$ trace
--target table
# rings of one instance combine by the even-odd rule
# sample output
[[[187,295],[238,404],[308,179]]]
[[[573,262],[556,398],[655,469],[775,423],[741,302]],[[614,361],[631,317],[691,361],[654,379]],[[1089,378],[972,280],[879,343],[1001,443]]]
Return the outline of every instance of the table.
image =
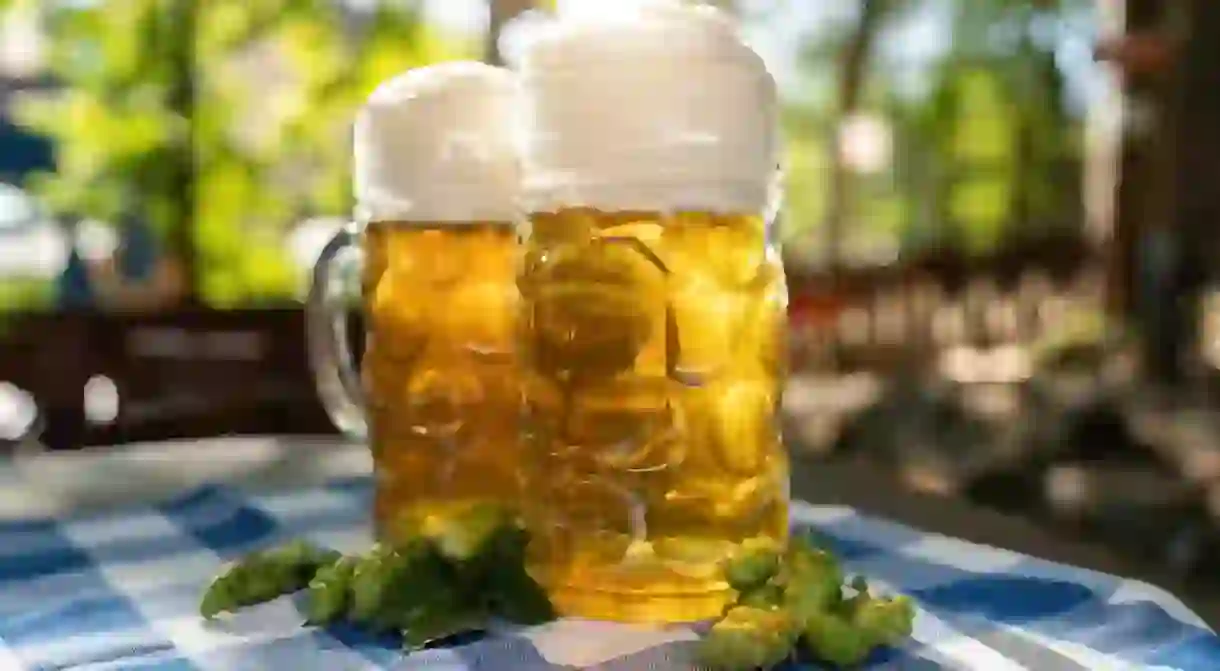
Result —
[[[1184,604],[1149,584],[1083,571],[1071,571],[1072,585],[1065,581],[1065,568],[1007,551],[1012,550],[1119,575],[1147,578],[1093,548],[1057,540],[1022,522],[951,502],[898,493],[887,479],[859,465],[796,464],[793,496],[820,504],[796,506],[796,517],[828,534],[852,567],[912,593],[940,610],[921,612],[916,634],[922,651],[881,660],[875,668],[1061,670],[1150,668],[1213,669],[1220,665],[1220,642]],[[280,518],[284,529],[314,532],[341,549],[368,541],[358,527],[365,513],[347,497],[369,471],[369,459],[361,447],[328,440],[227,439],[65,454],[25,456],[0,469],[0,521],[0,556],[0,630],[57,631],[45,613],[29,614],[16,610],[48,599],[93,569],[21,582],[3,574],[23,554],[22,541],[36,538],[33,517],[67,518],[85,511],[97,513],[170,497],[176,503],[133,516],[70,523],[70,539],[94,552],[128,533],[150,542],[149,528],[180,535],[237,502]],[[160,616],[160,626],[179,649],[250,635],[258,640],[257,656],[234,656],[235,647],[209,657],[210,669],[263,669],[272,657],[277,665],[332,669],[362,668],[525,669],[688,669],[674,664],[691,638],[689,630],[645,631],[600,623],[564,622],[520,635],[488,639],[457,652],[442,651],[404,661],[375,642],[344,639],[344,635],[305,634],[307,646],[296,637],[297,614],[286,599],[242,616],[227,632],[205,631],[183,605],[198,597],[199,580],[176,583],[170,598],[139,600],[140,616]],[[116,643],[136,651],[131,658],[97,657],[114,636],[63,636],[74,641],[69,656],[49,633],[36,650],[48,660],[90,661],[97,668],[197,669],[150,633],[125,633]],[[151,555],[144,564],[100,567],[107,580],[140,584],[216,568],[218,562],[251,543],[241,539],[219,551],[207,548],[174,559]],[[1016,614],[995,612],[995,580],[961,580],[963,568],[984,574],[1005,567],[1018,569],[1005,595],[1025,596]],[[1029,624],[1041,604],[1030,596],[1071,601],[1053,624]],[[1163,646],[1150,665],[1117,662],[1124,650],[1156,640]],[[82,617],[97,617],[97,581],[68,610]],[[886,548],[868,546],[881,536],[902,544],[905,558],[896,562]],[[13,653],[0,642],[0,669],[26,669]],[[947,535],[927,535],[879,518],[860,517],[851,508]],[[195,489],[206,482],[226,482],[224,488]],[[26,572],[51,570],[18,561]],[[1004,619],[1006,626],[990,626],[986,617]],[[981,549],[960,539],[996,545]],[[1067,643],[1052,638],[1071,629]],[[1097,656],[1084,643],[1113,656]],[[971,606],[954,612],[953,603]],[[622,651],[644,648],[633,656]]]

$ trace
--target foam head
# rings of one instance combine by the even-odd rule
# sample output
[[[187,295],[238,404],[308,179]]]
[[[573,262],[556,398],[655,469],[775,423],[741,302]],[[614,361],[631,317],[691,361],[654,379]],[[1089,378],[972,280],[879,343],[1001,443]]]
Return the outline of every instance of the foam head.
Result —
[[[485,221],[512,221],[515,217],[520,177],[518,153],[514,137],[518,90],[516,76],[507,70],[475,62],[458,61],[417,68],[384,82],[372,93],[357,116],[354,131],[354,184],[358,218],[367,221],[462,222]]]
[[[743,42],[733,18],[715,8],[663,1],[628,8],[613,17],[559,19],[540,31],[522,52],[524,193],[529,209],[544,210],[581,205],[607,209],[692,209],[759,213],[772,205],[778,161],[776,84],[759,56]]]

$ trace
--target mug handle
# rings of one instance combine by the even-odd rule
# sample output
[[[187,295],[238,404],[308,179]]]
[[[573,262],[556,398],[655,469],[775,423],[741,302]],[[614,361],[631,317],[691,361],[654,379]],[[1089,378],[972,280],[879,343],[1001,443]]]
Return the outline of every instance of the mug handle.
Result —
[[[359,231],[355,223],[350,223],[335,233],[324,247],[313,269],[312,280],[305,307],[305,320],[308,357],[322,405],[336,428],[350,439],[364,441],[368,439],[367,401],[349,341],[346,313],[360,285],[359,279],[364,263]]]

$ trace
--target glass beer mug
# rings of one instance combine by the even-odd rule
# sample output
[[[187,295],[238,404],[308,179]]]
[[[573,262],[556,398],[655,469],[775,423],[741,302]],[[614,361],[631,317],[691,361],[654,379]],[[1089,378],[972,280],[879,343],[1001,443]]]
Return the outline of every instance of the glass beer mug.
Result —
[[[627,621],[694,621],[719,615],[731,596],[719,565],[739,545],[754,538],[786,543],[788,524],[788,465],[776,419],[785,372],[786,284],[773,230],[778,188],[775,84],[759,57],[742,43],[728,17],[707,7],[661,6],[596,24],[560,21],[527,49],[523,61],[523,200],[529,213],[518,285],[522,294],[522,357],[525,447],[539,469],[537,490],[548,512],[534,568],[561,613]]]
[[[447,513],[481,500],[516,505],[521,491],[518,445],[519,393],[514,353],[516,238],[518,162],[511,135],[516,88],[514,74],[478,63],[456,62],[417,69],[381,85],[361,111],[355,125],[354,183],[358,205],[357,223],[339,232],[326,246],[316,266],[307,311],[310,353],[322,402],[338,428],[353,437],[369,440],[375,475],[374,525],[383,539],[445,518]],[[354,275],[359,275],[367,342],[359,373],[348,354],[344,294]]]

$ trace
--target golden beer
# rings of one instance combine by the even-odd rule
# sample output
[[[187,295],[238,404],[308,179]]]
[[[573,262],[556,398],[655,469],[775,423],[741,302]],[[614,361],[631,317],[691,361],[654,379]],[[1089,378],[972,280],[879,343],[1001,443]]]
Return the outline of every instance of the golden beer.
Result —
[[[549,503],[550,523],[538,549],[541,574],[561,612],[619,620],[693,621],[719,614],[730,596],[718,564],[741,542],[759,537],[784,543],[787,532],[787,459],[775,420],[785,371],[786,286],[780,261],[767,250],[765,223],[760,216],[698,213],[601,212],[583,207],[533,215],[520,278],[525,431],[528,448],[540,461],[539,494]]]
[[[776,420],[785,366],[786,285],[774,238],[778,144],[776,86],[761,58],[745,44],[732,18],[708,5],[625,2],[614,16],[560,18],[524,50],[519,68],[522,94],[522,204],[527,215],[519,275],[524,447],[540,503],[532,567],[561,613],[588,618],[656,622],[694,621],[718,616],[732,596],[720,566],[742,543],[755,539],[787,542],[788,466]]]
[[[520,400],[514,350],[517,293],[515,285],[516,239],[512,223],[475,223],[458,225],[448,222],[437,225],[407,223],[369,224],[363,238],[366,260],[363,284],[364,309],[370,334],[361,370],[369,407],[370,442],[376,476],[374,520],[382,535],[389,536],[444,518],[444,510],[480,501],[518,502],[521,492],[517,421]]]
[[[321,399],[334,424],[350,437],[370,443],[374,465],[375,487],[373,520],[378,536],[391,539],[446,520],[448,513],[480,501],[519,507],[522,469],[518,437],[520,397],[515,355],[517,233],[520,168],[514,121],[519,82],[511,71],[475,62],[453,61],[409,70],[377,86],[358,113],[353,127],[353,185],[356,198],[355,222],[337,232],[319,256],[306,309],[310,356]],[[347,346],[346,315],[358,282],[366,332],[366,350],[358,368]]]

